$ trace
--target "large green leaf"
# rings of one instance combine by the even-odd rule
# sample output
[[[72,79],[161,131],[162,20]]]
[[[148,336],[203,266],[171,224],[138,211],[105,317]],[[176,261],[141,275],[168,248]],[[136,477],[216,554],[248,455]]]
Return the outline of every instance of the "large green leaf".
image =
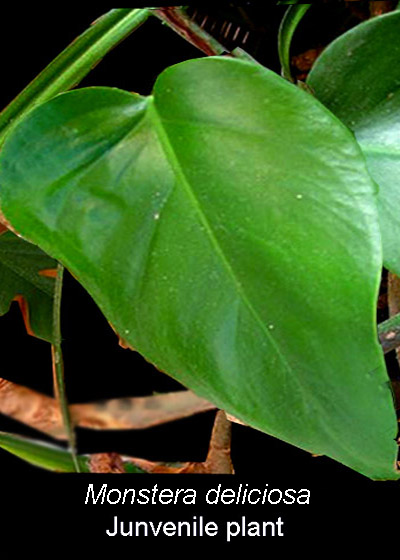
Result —
[[[65,264],[89,291],[112,324],[129,343],[162,370],[248,424],[315,453],[326,454],[373,478],[396,478],[396,417],[375,325],[375,305],[381,266],[380,234],[376,212],[375,190],[356,142],[346,128],[310,96],[269,71],[247,62],[215,57],[185,62],[167,70],[158,78],[153,95],[147,98],[110,88],[91,88],[64,94],[34,110],[11,134],[0,157],[1,208],[15,228]]]
[[[57,265],[56,261],[44,253],[37,247],[9,232],[0,235],[0,316],[8,311],[12,301],[17,300],[20,305],[28,332],[49,342],[53,342],[53,303],[55,283],[54,275]]]
[[[354,131],[364,153],[371,174],[380,187],[379,198],[379,211],[383,242],[384,262],[389,269],[400,275],[400,63],[400,12],[395,12],[370,20],[354,28],[337,39],[324,51],[315,64],[308,78],[308,83],[314,90],[317,97],[346,124]]]

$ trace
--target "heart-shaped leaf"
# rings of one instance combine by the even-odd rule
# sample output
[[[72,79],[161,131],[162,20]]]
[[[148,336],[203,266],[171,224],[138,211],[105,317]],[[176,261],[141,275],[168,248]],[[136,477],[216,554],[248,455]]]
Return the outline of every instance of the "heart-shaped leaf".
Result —
[[[0,157],[1,208],[14,227],[67,266],[91,294],[122,337],[158,367],[244,422],[310,451],[328,455],[374,478],[396,478],[396,421],[393,403],[375,325],[375,305],[381,266],[380,235],[376,210],[375,190],[356,142],[349,131],[311,96],[267,70],[246,62],[216,57],[185,62],[162,72],[150,98],[108,88],[92,88],[61,95],[33,111],[11,134]]]
[[[354,131],[364,153],[372,176],[378,184],[380,189],[378,202],[383,245],[385,267],[400,275],[400,65],[400,12],[395,12],[367,21],[344,34],[331,44],[322,54],[316,62],[308,78],[308,83],[322,102]]]

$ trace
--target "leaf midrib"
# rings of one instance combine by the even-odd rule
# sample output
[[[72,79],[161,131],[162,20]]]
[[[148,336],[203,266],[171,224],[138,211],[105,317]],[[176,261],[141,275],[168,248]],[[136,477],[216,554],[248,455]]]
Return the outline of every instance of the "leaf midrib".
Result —
[[[288,362],[282,353],[276,341],[259,316],[236,276],[235,272],[225,254],[207,218],[202,209],[199,201],[190,185],[167,133],[166,129],[163,125],[161,116],[157,110],[154,98],[149,96],[148,113],[154,125],[157,136],[171,166],[177,177],[178,177],[194,207],[215,251],[219,256],[225,267],[236,288],[237,292],[266,337],[270,341],[272,346],[287,369],[294,378],[296,378],[292,369]]]
[[[246,294],[220,244],[207,218],[202,209],[199,201],[191,187],[163,124],[161,116],[157,110],[153,96],[149,96],[148,101],[148,114],[154,125],[154,128],[162,148],[174,172],[179,179],[196,210],[205,232],[207,232],[208,236],[215,251],[219,255],[243,302],[253,317],[266,338],[270,341],[271,345],[289,374],[292,381],[296,384],[304,402],[312,401],[314,405],[321,413],[320,417],[328,434],[336,441],[340,443],[340,445],[350,456],[354,455],[353,449],[343,443],[329,424],[324,419],[324,411],[316,398],[304,388],[298,376],[282,353],[278,344],[254,308],[252,303]]]

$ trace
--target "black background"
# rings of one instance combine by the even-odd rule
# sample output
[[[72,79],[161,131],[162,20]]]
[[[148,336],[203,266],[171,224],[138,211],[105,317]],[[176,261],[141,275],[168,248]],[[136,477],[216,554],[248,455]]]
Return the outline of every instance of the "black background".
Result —
[[[128,475],[116,478],[99,475],[62,475],[41,471],[0,450],[1,495],[0,499],[1,541],[28,534],[36,538],[45,532],[67,541],[70,534],[89,543],[105,540],[104,532],[114,514],[118,514],[125,519],[183,519],[202,514],[210,520],[233,519],[245,514],[250,519],[276,519],[280,514],[285,522],[285,537],[280,544],[283,548],[289,541],[311,546],[317,535],[324,538],[326,543],[341,542],[347,534],[357,543],[378,539],[388,545],[395,541],[398,524],[395,508],[400,499],[399,484],[373,482],[329,459],[311,455],[252,429],[233,425],[232,455],[237,477]],[[115,336],[89,295],[66,273],[62,313],[67,388],[70,402],[85,402],[114,397],[143,395],[180,389],[176,382],[156,370],[137,354],[119,347]],[[3,8],[0,38],[1,50],[1,105],[5,106],[47,64],[94,20],[109,8],[21,8],[17,6]],[[310,488],[312,497],[310,506],[201,507],[204,502],[199,498],[197,508],[172,506],[132,507],[84,506],[87,483],[107,482],[112,487],[151,487],[156,482],[161,487],[194,487],[202,496],[205,490],[221,482],[224,487],[236,487],[241,482],[255,487]],[[149,93],[157,75],[166,67],[177,62],[203,55],[155,19],[149,21],[105,58],[81,84],[114,86],[144,94]],[[155,460],[202,461],[206,453],[214,416],[212,412],[149,430],[112,433],[78,430],[79,453],[114,451]],[[48,344],[26,335],[18,308],[14,303],[11,311],[0,320],[1,377],[52,395],[52,381],[50,351]],[[332,33],[326,22],[339,13],[323,5],[313,20],[306,21],[297,40],[299,47],[313,42],[312,34]],[[278,8],[270,16],[268,23],[271,32],[262,44],[257,43],[259,58],[271,67],[277,69],[275,44],[276,26],[283,12]],[[0,430],[41,437],[38,433],[0,415]],[[268,55],[260,54],[262,47]]]

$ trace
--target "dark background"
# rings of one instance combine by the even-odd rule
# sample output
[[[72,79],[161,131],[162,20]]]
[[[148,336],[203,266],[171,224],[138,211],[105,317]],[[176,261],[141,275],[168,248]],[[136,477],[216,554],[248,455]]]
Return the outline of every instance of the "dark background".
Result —
[[[264,507],[240,508],[233,506],[216,509],[204,508],[203,514],[214,520],[217,512],[223,518],[246,514],[253,519],[271,519],[281,515],[286,520],[290,539],[302,538],[307,545],[316,533],[327,539],[340,540],[345,533],[356,539],[385,539],[388,544],[395,539],[396,523],[395,507],[400,497],[399,484],[374,482],[329,459],[311,455],[252,429],[233,424],[232,456],[237,477],[163,476],[152,475],[113,477],[86,475],[60,475],[42,471],[0,450],[0,472],[3,485],[0,496],[0,515],[4,535],[23,534],[38,535],[43,528],[62,538],[72,531],[78,536],[101,539],[112,515],[121,513],[128,519],[133,519],[133,508],[125,507],[123,513],[110,506],[83,506],[88,482],[105,482],[114,487],[150,487],[156,482],[161,486],[205,489],[222,482],[225,487],[236,487],[241,481],[255,487],[308,488],[313,492],[311,506],[287,506],[279,510]],[[67,390],[70,402],[85,402],[123,396],[138,396],[180,389],[179,384],[156,370],[136,353],[120,348],[115,335],[89,296],[67,272],[64,287],[62,315]],[[1,50],[1,106],[5,106],[31,80],[68,44],[108,8],[21,8],[16,6],[3,8],[0,38]],[[148,95],[158,74],[167,66],[202,54],[153,18],[108,55],[80,85],[114,86]],[[211,412],[148,430],[123,432],[96,432],[78,429],[78,448],[80,453],[113,451],[154,460],[177,461],[201,461],[205,458],[214,416]],[[13,304],[11,311],[0,320],[1,377],[51,395],[52,387],[50,349],[48,344],[26,335],[17,305]],[[343,2],[332,6],[321,2],[304,21],[294,44],[294,50],[300,53],[328,42],[345,27],[358,23],[357,18],[346,10]],[[276,51],[276,32],[284,7],[274,7],[255,17],[248,44],[250,52],[269,67],[279,72]],[[144,518],[163,519],[200,514],[200,509],[159,507],[141,509]],[[0,415],[0,430],[44,438],[36,432]],[[217,16],[223,19],[230,11],[222,10]],[[20,512],[29,522],[24,530]]]

